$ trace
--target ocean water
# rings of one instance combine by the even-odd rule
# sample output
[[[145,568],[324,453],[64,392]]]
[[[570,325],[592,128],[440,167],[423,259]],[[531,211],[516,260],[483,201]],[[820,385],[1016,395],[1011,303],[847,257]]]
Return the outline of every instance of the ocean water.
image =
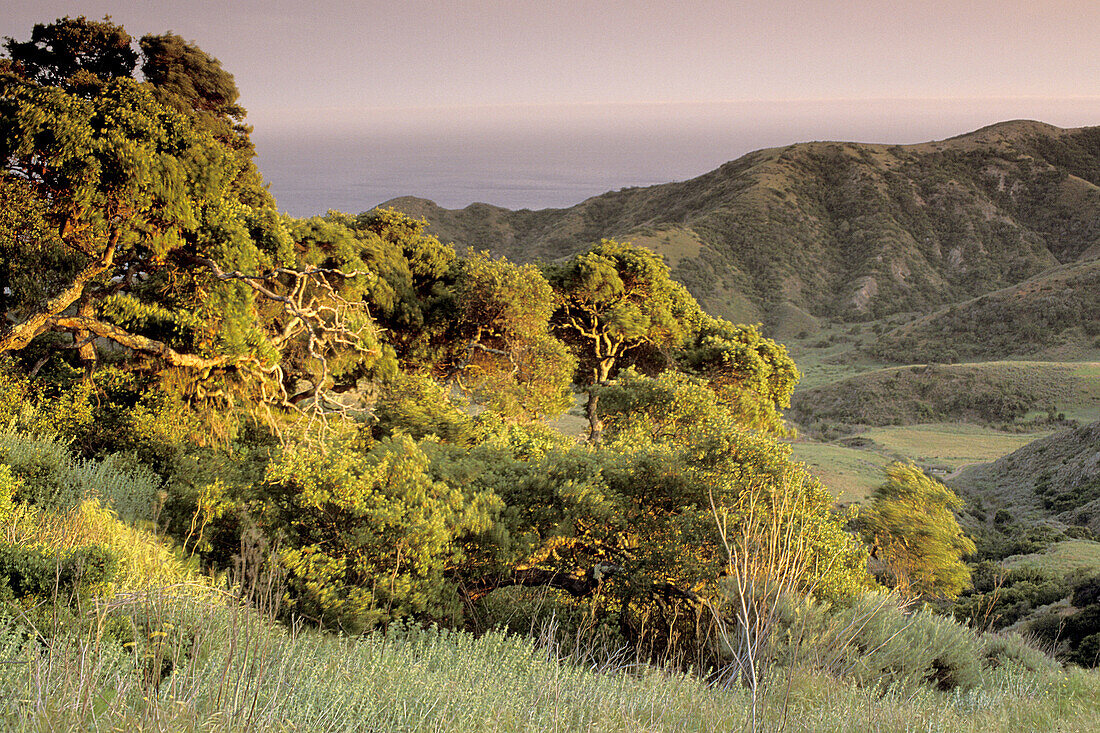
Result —
[[[686,105],[634,105],[555,108],[384,111],[376,113],[317,112],[252,119],[259,166],[283,210],[299,217],[334,209],[356,214],[400,195],[426,197],[447,208],[460,208],[477,201],[514,209],[566,207],[607,191],[692,178],[753,150],[812,140],[850,140],[863,142],[906,143],[946,138],[1006,119],[1038,119],[1064,127],[1100,124],[1100,98],[1077,100],[927,100],[737,103]]]
[[[478,201],[513,208],[566,207],[603,192],[629,186],[645,186],[699,175],[740,154],[738,149],[729,150],[684,136],[637,136],[595,131],[586,133],[549,131],[540,135],[482,135],[443,133],[437,136],[394,137],[352,132],[335,135],[298,135],[258,139],[259,165],[283,209],[299,217],[334,209],[356,213],[398,196],[413,195],[428,198],[447,208],[459,208]]]

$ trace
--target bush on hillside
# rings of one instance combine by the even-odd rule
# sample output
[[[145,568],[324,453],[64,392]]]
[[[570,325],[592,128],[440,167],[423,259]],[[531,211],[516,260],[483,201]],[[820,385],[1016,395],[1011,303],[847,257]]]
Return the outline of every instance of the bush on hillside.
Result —
[[[1031,632],[1044,642],[1058,648],[1061,655],[1068,661],[1087,667],[1100,666],[1100,615],[1100,573],[1080,579],[1075,585],[1068,605],[1061,604],[1048,608],[1045,613],[1034,620],[1029,625]]]
[[[1072,585],[1063,574],[1053,570],[1026,565],[1007,569],[999,563],[984,561],[973,567],[973,587],[959,597],[954,610],[954,617],[975,627],[998,629],[1010,626],[1031,615],[1036,609],[1056,602],[1068,596],[1072,589]]]
[[[915,611],[907,610],[895,594],[875,592],[866,594],[850,605],[834,608],[810,601],[788,609],[775,651],[781,663],[815,667],[866,686],[915,686],[931,684],[941,689],[970,688],[980,683],[984,646],[975,632],[926,608]]]
[[[161,481],[158,476],[130,454],[112,454],[99,461],[76,458],[64,443],[56,438],[42,438],[10,433],[0,433],[0,462],[9,466],[13,474],[20,479],[21,486],[13,498],[49,510],[66,510],[75,508],[88,499],[98,499],[128,520],[152,520]]]
[[[101,545],[93,545],[60,551],[45,548],[2,544],[0,548],[0,600],[17,600],[27,602],[47,601],[56,599],[63,604],[78,602],[102,589],[116,577],[118,570],[118,556],[108,548]]]
[[[1060,666],[1051,656],[1039,648],[1035,642],[1016,632],[988,633],[982,636],[984,656],[988,666],[994,668],[1012,665],[1034,672],[1055,670]]]

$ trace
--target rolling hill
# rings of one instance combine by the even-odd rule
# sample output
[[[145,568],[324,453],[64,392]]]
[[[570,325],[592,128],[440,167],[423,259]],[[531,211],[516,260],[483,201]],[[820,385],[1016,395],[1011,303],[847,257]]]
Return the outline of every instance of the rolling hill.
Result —
[[[1091,422],[1100,418],[1100,363],[1002,361],[948,365],[934,363],[874,370],[795,393],[788,415],[802,426],[810,427],[816,424],[881,426],[953,421],[1008,426],[1027,420],[1054,422],[1059,414],[1069,419]]]
[[[870,353],[886,361],[903,363],[1025,357],[1059,360],[1079,358],[1085,350],[1100,348],[1100,261],[1099,257],[1056,267],[1021,283],[937,310],[883,334],[869,349]]]
[[[663,254],[674,273],[710,312],[740,321],[760,320],[775,327],[791,318],[865,321],[901,313],[926,314],[948,304],[963,303],[1079,262],[1085,270],[1064,281],[1075,287],[1088,288],[1093,276],[1088,262],[1100,256],[1100,127],[1062,129],[1034,121],[1012,121],[942,141],[908,145],[814,142],[756,151],[692,180],[609,192],[564,209],[513,211],[481,203],[450,211],[426,200],[404,197],[383,204],[426,219],[439,238],[522,261],[551,260],[572,254],[605,236],[631,240]],[[1082,327],[1091,309],[1065,327]],[[1095,290],[1080,297],[1096,299]]]
[[[1100,421],[1039,439],[991,463],[964,468],[952,483],[970,498],[978,498],[985,507],[991,510],[1003,510],[1007,519],[1034,521],[1053,519],[1061,524],[1087,527],[1094,533],[1100,532]]]

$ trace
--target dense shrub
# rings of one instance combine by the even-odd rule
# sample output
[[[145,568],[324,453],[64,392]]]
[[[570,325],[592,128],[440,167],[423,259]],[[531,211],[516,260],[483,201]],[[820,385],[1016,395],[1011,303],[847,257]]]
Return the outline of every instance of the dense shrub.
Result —
[[[894,594],[868,593],[848,606],[834,608],[810,602],[788,609],[776,652],[783,664],[817,667],[831,674],[851,679],[862,685],[879,686],[901,685],[905,687],[932,684],[942,689],[971,688],[980,682],[983,656],[981,640],[973,631],[926,608],[915,611],[905,609]]]
[[[1031,671],[1044,671],[1056,669],[1060,666],[1051,656],[1038,648],[1034,642],[1015,632],[988,633],[982,637],[984,657],[988,666],[995,668],[1010,665],[1015,665]]]
[[[76,458],[64,443],[55,438],[41,438],[10,433],[0,433],[0,462],[9,465],[13,474],[20,479],[21,486],[14,496],[17,500],[46,509],[65,510],[76,507],[86,499],[97,498],[128,520],[148,520],[152,518],[161,481],[157,475],[129,454],[112,454],[99,461]]]
[[[102,588],[114,579],[118,571],[118,558],[110,549],[98,544],[59,552],[44,548],[0,544],[0,599],[57,599],[63,602],[77,601]]]
[[[1060,604],[1051,608],[1030,623],[1030,630],[1045,643],[1058,647],[1061,655],[1068,661],[1088,667],[1100,666],[1100,610],[1100,575],[1092,575],[1078,580],[1074,585],[1069,605]]]
[[[973,587],[959,598],[954,610],[955,617],[976,627],[1000,629],[1010,626],[1027,617],[1037,609],[1065,598],[1070,592],[1072,586],[1061,573],[1052,570],[1025,565],[1009,569],[990,561],[984,561],[973,568]]]
[[[841,613],[841,618],[850,618],[855,632],[850,647],[859,653],[852,666],[852,675],[863,684],[896,682],[904,684],[933,684],[942,689],[971,688],[980,682],[981,660],[981,644],[974,633],[950,619],[935,615],[928,608],[908,614],[895,604],[882,604],[872,596]]]
[[[322,626],[355,634],[404,615],[453,616],[461,613],[456,588],[444,576],[444,570],[463,556],[462,539],[489,529],[497,498],[466,487],[452,487],[431,477],[427,455],[407,435],[384,439],[364,453],[348,445],[334,446],[327,452],[297,445],[270,467],[264,482],[267,530],[283,542],[277,557],[287,571],[289,609]]]

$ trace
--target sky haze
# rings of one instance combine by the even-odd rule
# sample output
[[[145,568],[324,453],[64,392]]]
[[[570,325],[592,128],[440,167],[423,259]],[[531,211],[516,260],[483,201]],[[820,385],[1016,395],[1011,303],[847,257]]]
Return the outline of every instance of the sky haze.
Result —
[[[469,168],[492,156],[511,156],[504,168],[541,160],[526,176],[557,175],[554,160],[601,161],[607,175],[592,178],[619,187],[693,176],[755,148],[819,138],[905,143],[944,137],[1005,119],[1034,118],[1064,127],[1100,124],[1100,57],[1094,50],[1100,31],[1100,4],[1092,1],[920,0],[904,3],[876,0],[604,1],[464,0],[460,2],[318,0],[312,3],[285,0],[85,1],[38,0],[33,3],[0,0],[0,34],[26,40],[33,25],[66,15],[111,16],[134,36],[170,30],[198,43],[236,76],[260,152],[260,164],[282,202],[295,173],[323,182],[324,170],[306,170],[311,156],[335,156],[338,167],[390,165],[357,173],[394,181],[369,192],[431,195],[431,156]],[[401,166],[428,171],[400,181]],[[317,203],[286,202],[298,214]],[[478,189],[446,201],[456,206]],[[399,159],[406,148],[420,161]],[[552,205],[535,195],[528,205]]]

